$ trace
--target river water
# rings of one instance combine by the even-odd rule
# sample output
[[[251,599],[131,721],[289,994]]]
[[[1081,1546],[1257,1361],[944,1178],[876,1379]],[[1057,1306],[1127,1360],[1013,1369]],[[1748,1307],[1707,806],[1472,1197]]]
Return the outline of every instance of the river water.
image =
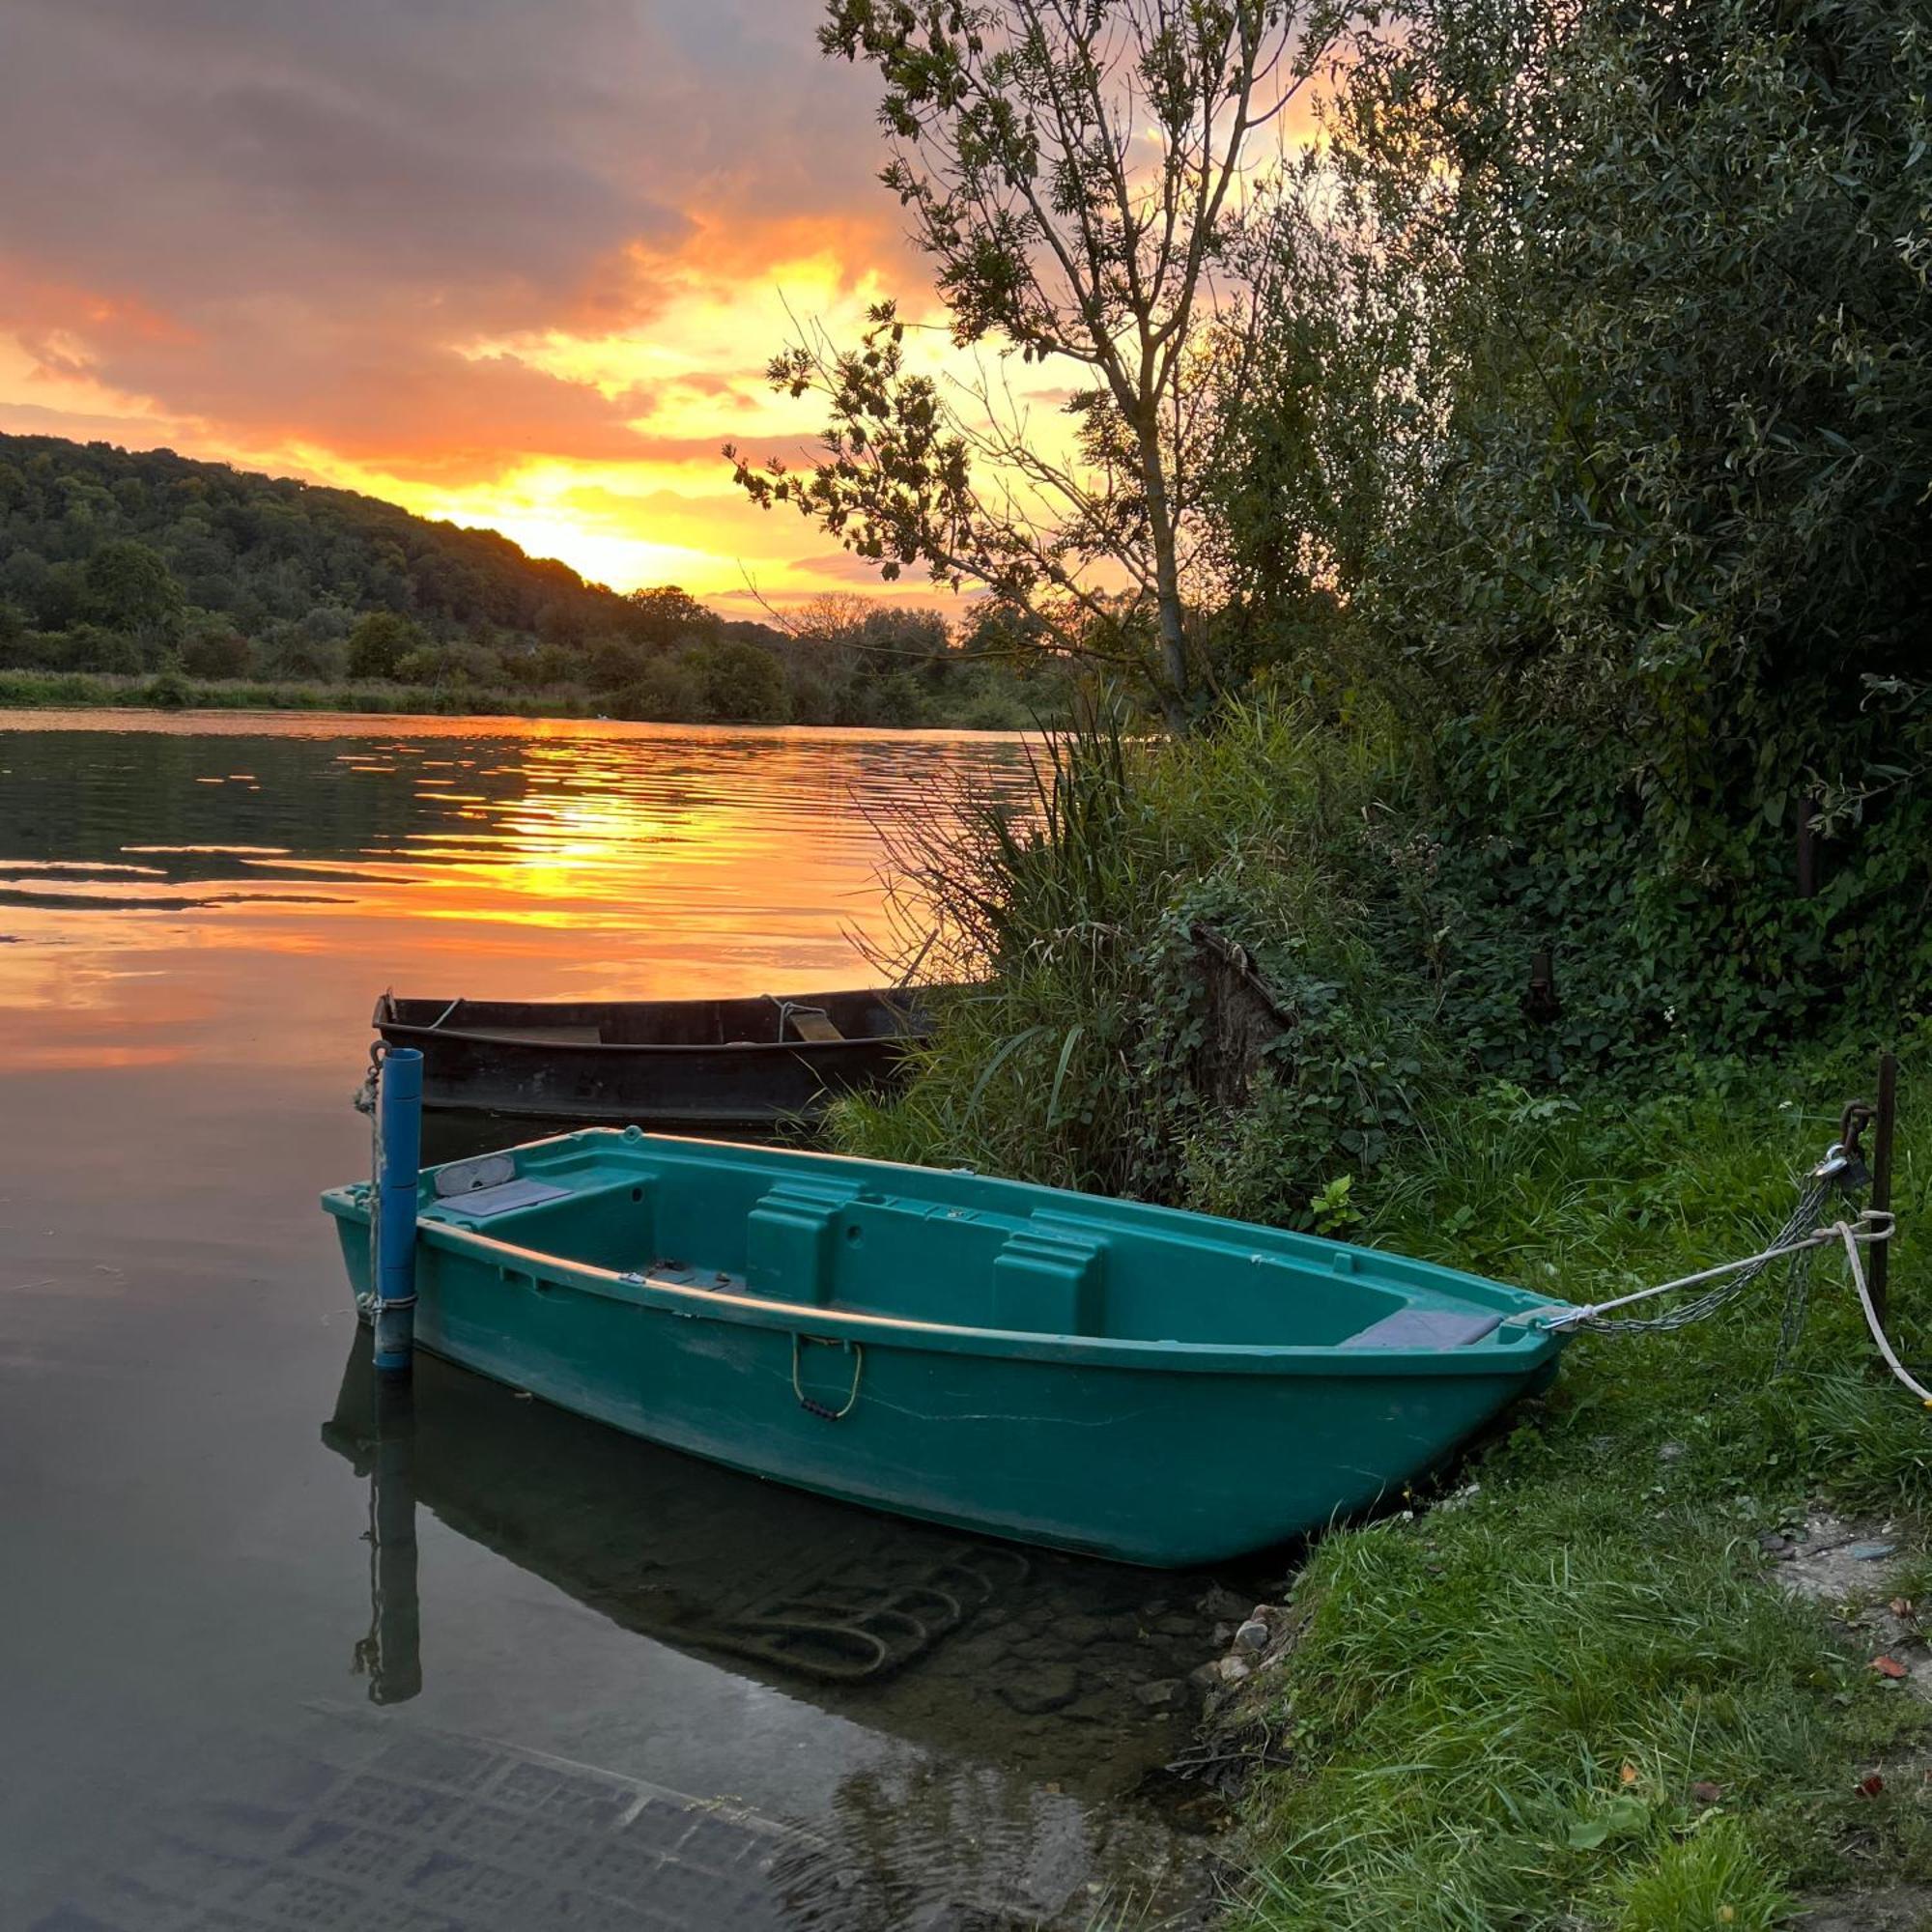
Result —
[[[1008,739],[491,721],[93,714],[0,716],[0,1923],[60,1932],[185,1926],[497,1928],[995,1927],[1144,1922],[1199,1894],[1211,1809],[1163,1775],[1190,1721],[1162,1689],[1214,1652],[1208,1578],[1164,1577],[983,1543],[788,1492],[637,1442],[430,1360],[410,1405],[379,1411],[318,1189],[367,1171],[366,1124],[351,1109],[377,991],[542,997],[754,992],[864,981],[863,935],[882,933],[879,814],[972,783],[1023,796],[1026,749]]]

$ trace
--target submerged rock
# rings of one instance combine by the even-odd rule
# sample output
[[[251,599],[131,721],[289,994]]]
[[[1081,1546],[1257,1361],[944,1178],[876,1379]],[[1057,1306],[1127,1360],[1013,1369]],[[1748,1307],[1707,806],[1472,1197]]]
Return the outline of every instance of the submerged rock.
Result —
[[[1135,1687],[1134,1695],[1140,1703],[1153,1710],[1168,1710],[1178,1707],[1185,1700],[1186,1686],[1179,1679],[1148,1682]]]
[[[1072,1702],[1079,1693],[1080,1686],[1077,1674],[1071,1665],[1048,1663],[1023,1670],[1000,1687],[1000,1695],[1011,1708],[1023,1715],[1039,1715],[1056,1711]]]

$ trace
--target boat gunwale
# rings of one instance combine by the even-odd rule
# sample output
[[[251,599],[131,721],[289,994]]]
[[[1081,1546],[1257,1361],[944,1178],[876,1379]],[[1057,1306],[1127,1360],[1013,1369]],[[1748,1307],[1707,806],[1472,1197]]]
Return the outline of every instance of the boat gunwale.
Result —
[[[910,1350],[1025,1359],[1045,1366],[1097,1367],[1138,1372],[1299,1377],[1317,1375],[1354,1378],[1501,1375],[1524,1379],[1553,1358],[1566,1339],[1562,1334],[1524,1328],[1521,1343],[1502,1345],[1492,1333],[1451,1350],[1406,1348],[1348,1350],[1338,1344],[1187,1343],[1171,1340],[1074,1335],[938,1323],[665,1281],[641,1272],[626,1273],[521,1245],[443,1218],[431,1207],[418,1220],[418,1239],[466,1259],[632,1306],[687,1319],[722,1321],[808,1338],[891,1346]],[[370,1213],[359,1184],[327,1190],[322,1204],[332,1216],[366,1224]],[[1555,1304],[1499,1283],[1483,1284],[1522,1301],[1519,1313]]]
[[[578,1053],[623,1056],[768,1055],[781,1053],[808,1059],[836,1058],[861,1049],[871,1053],[918,1044],[919,1032],[846,1037],[836,1040],[758,1040],[701,1042],[603,1041],[555,1041],[494,1032],[483,1033],[395,1018],[395,994],[381,994],[371,1025],[386,1041],[398,1038],[449,1040],[554,1058]],[[632,1011],[711,1008],[772,997],[758,994],[655,1001],[465,1001],[460,997],[452,1004],[518,1008],[529,1012],[592,1007]],[[881,1007],[892,1005],[880,988],[857,988],[786,996],[788,1004],[802,1008],[820,1001],[867,999]]]

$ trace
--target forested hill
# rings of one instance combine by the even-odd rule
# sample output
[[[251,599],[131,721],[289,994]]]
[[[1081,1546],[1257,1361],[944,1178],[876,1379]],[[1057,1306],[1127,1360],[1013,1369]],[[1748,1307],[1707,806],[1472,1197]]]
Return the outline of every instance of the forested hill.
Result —
[[[556,561],[531,558],[501,534],[425,520],[378,498],[184,458],[167,449],[133,453],[103,443],[0,435],[0,598],[22,621],[43,631],[147,612],[103,607],[103,585],[90,582],[90,569],[106,547],[136,543],[154,552],[180,591],[175,600],[156,577],[152,597],[224,617],[247,637],[321,615],[324,636],[348,629],[339,620],[373,611],[393,611],[439,635],[496,632],[577,641],[600,629],[621,629],[634,612],[628,601]]]
[[[1051,662],[1013,668],[998,637],[958,638],[940,611],[875,609],[852,598],[826,598],[787,634],[765,624],[728,621],[673,585],[621,595],[553,560],[533,559],[501,534],[421,519],[381,499],[156,452],[36,437],[0,436],[0,704],[116,701],[351,704],[363,708],[530,709],[671,721],[1019,727],[1060,711],[1062,676]],[[126,690],[128,680],[153,678],[149,696]]]

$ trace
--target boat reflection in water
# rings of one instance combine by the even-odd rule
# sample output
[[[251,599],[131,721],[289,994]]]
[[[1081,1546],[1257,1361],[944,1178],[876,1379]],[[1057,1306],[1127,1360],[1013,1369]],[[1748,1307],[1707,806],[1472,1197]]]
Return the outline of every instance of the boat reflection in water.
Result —
[[[773,1486],[611,1431],[419,1351],[412,1394],[378,1387],[366,1336],[356,1335],[324,1440],[369,1479],[373,1626],[355,1652],[376,1703],[400,1703],[421,1689],[413,1517],[418,1499],[443,1522],[632,1631],[717,1662],[880,1732],[1098,1799],[1127,1792],[1183,1747],[1192,1716],[1177,1683],[1214,1652],[1211,1618],[1199,1605],[1209,1578],[1148,1572],[976,1539]]]

